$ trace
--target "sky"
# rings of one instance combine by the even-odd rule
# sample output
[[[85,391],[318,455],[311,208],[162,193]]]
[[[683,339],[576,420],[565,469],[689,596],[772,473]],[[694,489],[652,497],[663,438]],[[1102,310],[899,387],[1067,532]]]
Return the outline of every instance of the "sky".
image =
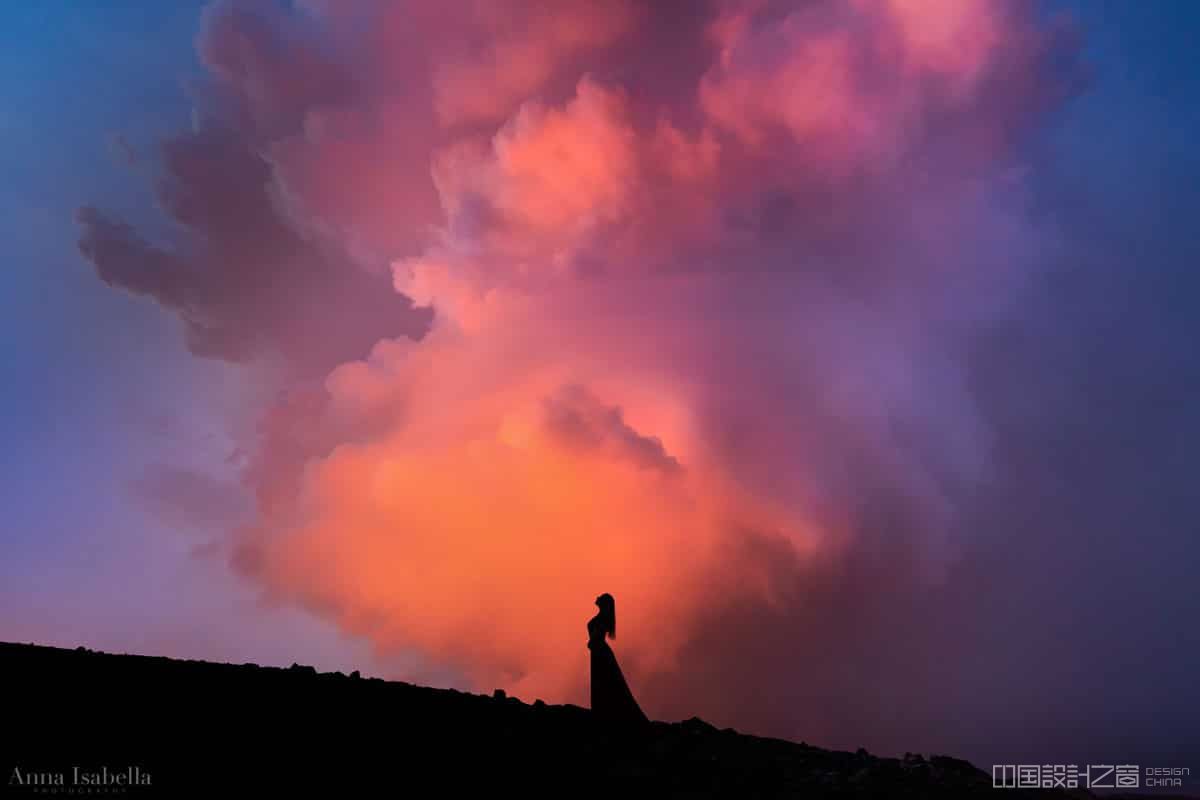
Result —
[[[13,45],[0,54],[0,221],[10,255],[0,334],[3,433],[0,639],[211,660],[316,666],[553,702],[586,703],[586,622],[601,591],[618,598],[617,656],[646,711],[840,748],[949,753],[986,763],[1123,763],[1200,768],[1200,603],[1192,457],[1200,443],[1197,295],[1200,78],[1188,36],[1200,19],[1192,4],[721,0],[692,3],[412,3],[242,0],[122,3],[49,2],[0,12]]]

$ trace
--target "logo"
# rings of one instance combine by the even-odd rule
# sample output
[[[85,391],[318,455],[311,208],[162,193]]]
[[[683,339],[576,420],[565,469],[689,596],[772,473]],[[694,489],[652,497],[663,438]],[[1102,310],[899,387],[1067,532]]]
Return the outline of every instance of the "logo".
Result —
[[[1190,769],[1186,767],[1147,767],[1143,769],[1133,764],[1095,764],[1087,765],[1065,764],[1008,764],[992,766],[993,788],[1006,788],[1025,789],[1042,788],[1133,789],[1145,787],[1158,788],[1181,788],[1185,777],[1190,776]]]
[[[98,767],[74,765],[64,770],[43,770],[14,766],[7,776],[7,789],[22,789],[32,794],[45,795],[56,795],[125,794],[131,789],[152,786],[151,774],[139,766],[130,766],[123,768],[115,768],[104,765]]]

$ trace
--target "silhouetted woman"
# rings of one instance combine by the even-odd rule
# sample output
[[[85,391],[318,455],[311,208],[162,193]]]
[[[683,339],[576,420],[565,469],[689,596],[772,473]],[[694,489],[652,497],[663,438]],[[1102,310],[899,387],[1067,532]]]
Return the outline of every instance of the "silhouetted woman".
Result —
[[[610,724],[632,727],[641,727],[649,722],[637,703],[626,682],[607,639],[615,637],[615,600],[606,592],[595,599],[600,611],[588,622],[589,646],[591,653],[591,707],[596,718]]]

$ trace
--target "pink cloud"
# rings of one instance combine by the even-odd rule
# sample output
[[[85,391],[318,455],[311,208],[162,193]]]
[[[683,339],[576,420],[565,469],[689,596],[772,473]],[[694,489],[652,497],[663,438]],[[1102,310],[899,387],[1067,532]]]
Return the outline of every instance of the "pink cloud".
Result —
[[[436,57],[432,81],[436,114],[443,125],[503,121],[516,107],[537,95],[565,64],[582,55],[613,43],[632,23],[635,16],[632,5],[624,0],[604,3],[561,3],[556,6],[526,5],[509,6],[483,2],[466,3],[469,25],[458,42],[454,36],[438,48],[446,54]]]
[[[1048,61],[1057,40],[1021,13],[991,3],[961,2],[940,16],[910,2],[720,3],[669,14],[661,8],[564,1],[551,15],[522,4],[377,5],[315,2],[271,25],[223,5],[210,16],[202,48],[223,103],[203,107],[230,144],[204,160],[168,156],[169,212],[191,232],[189,248],[154,248],[94,212],[85,212],[82,246],[106,281],[157,299],[226,358],[245,342],[274,346],[311,365],[321,380],[293,384],[264,415],[243,478],[257,498],[257,519],[233,534],[234,567],[271,597],[329,618],[383,650],[411,649],[453,666],[487,689],[499,682],[553,700],[580,700],[581,627],[590,597],[609,590],[623,601],[622,658],[653,712],[681,701],[670,680],[690,658],[715,666],[684,681],[689,698],[724,697],[722,682],[739,673],[721,642],[788,636],[792,623],[822,643],[844,646],[843,623],[886,633],[892,593],[942,580],[956,562],[958,497],[986,475],[990,434],[973,398],[963,341],[1019,298],[1033,241],[1017,146],[1057,96]],[[766,693],[718,704],[730,716],[776,720]],[[812,668],[822,681],[839,685],[835,671]],[[787,676],[765,670],[780,692]],[[371,268],[389,262],[392,282]]]

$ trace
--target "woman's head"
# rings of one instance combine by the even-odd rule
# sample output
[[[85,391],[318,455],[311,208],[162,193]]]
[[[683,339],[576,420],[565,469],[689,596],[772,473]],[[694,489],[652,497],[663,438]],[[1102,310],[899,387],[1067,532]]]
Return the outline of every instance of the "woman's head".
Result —
[[[600,608],[600,615],[604,632],[610,638],[615,638],[615,600],[611,594],[605,593],[596,598],[595,603]]]

